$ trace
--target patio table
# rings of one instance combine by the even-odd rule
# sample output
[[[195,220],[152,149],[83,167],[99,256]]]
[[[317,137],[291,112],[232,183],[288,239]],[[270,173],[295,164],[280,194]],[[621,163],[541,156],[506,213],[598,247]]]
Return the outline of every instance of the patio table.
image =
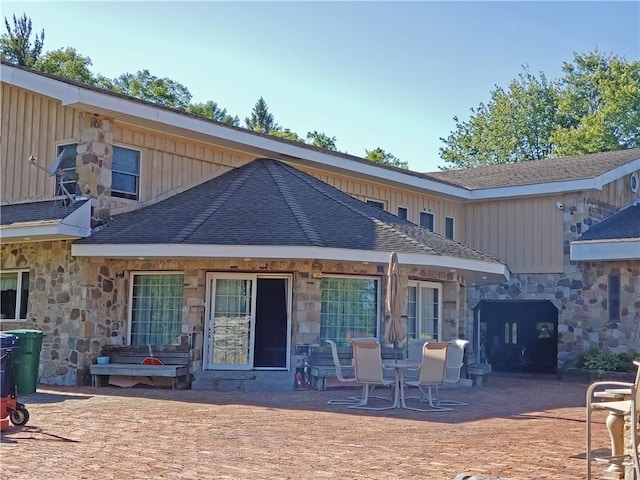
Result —
[[[421,363],[410,362],[402,360],[390,361],[384,361],[382,362],[385,367],[394,369],[395,380],[394,395],[394,399],[393,408],[407,408],[404,401],[404,392],[402,392],[404,375],[407,369],[416,369],[420,367]]]

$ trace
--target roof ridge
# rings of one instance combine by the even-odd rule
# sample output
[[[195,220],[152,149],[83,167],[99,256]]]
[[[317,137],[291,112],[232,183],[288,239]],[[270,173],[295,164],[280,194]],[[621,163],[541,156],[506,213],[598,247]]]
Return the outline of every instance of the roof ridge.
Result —
[[[392,225],[377,218],[346,202],[333,193],[339,192],[341,194],[348,195],[328,185],[326,185],[328,188],[326,190],[323,182],[322,189],[318,188],[318,184],[315,182],[307,181],[311,179],[318,181],[316,178],[308,174],[299,175],[301,172],[288,166],[292,171],[291,173],[319,193],[325,196],[356,213],[385,228],[394,231],[405,239],[413,243],[417,246],[431,253],[439,255],[439,253],[424,243],[406,234]],[[391,215],[391,214],[382,210],[383,213]],[[359,201],[354,198],[353,200]]]
[[[254,162],[250,162],[244,169],[234,169],[229,172],[239,172],[238,177],[211,203],[183,228],[178,235],[175,236],[173,240],[177,242],[183,242],[197,229],[201,226],[220,208],[232,197],[255,171],[258,165]]]
[[[280,168],[276,168],[276,163],[272,160],[262,160],[268,172],[273,179],[285,202],[288,206],[300,227],[309,241],[315,246],[325,246],[325,244],[310,220],[305,211],[300,205],[296,198],[293,194],[290,187],[284,179]]]

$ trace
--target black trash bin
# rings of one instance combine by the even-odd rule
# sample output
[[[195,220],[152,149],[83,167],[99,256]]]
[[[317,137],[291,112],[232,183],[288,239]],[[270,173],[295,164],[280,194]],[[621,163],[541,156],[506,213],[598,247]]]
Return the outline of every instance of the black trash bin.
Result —
[[[38,381],[40,355],[44,333],[38,330],[21,329],[6,331],[3,333],[15,335],[17,339],[16,347],[13,351],[14,369],[18,394],[22,395],[36,392],[36,388]]]

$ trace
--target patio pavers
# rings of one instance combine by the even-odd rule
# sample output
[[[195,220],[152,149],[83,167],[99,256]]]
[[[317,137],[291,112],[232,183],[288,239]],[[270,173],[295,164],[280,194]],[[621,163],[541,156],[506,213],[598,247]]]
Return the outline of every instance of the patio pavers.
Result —
[[[586,385],[560,382],[553,377],[519,376],[493,374],[487,387],[444,389],[441,395],[470,403],[451,412],[425,413],[403,410],[371,411],[351,410],[343,406],[326,404],[326,400],[354,394],[358,390],[342,388],[325,391],[251,392],[174,391],[166,389],[66,387],[39,386],[37,393],[18,398],[29,408],[31,419],[25,427],[12,427],[2,432],[0,450],[2,478],[13,479],[274,479],[418,479],[451,480],[462,475],[506,479],[584,479],[584,409]],[[604,415],[594,424],[595,446],[608,446]]]

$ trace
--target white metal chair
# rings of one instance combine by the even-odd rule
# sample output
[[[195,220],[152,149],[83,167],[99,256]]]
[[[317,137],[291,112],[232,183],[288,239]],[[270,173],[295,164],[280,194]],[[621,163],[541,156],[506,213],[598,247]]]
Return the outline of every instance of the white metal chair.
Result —
[[[411,410],[427,412],[438,411],[449,411],[453,409],[435,404],[432,394],[432,388],[442,384],[445,379],[446,362],[447,352],[451,344],[447,342],[428,342],[423,345],[422,363],[418,370],[418,380],[402,380],[400,387],[400,396],[402,406]],[[431,408],[425,409],[407,406],[405,400],[404,389],[405,385],[417,387],[428,402]]]
[[[384,410],[394,408],[393,404],[389,406],[381,407],[374,407],[368,406],[369,394],[371,389],[376,386],[385,386],[389,387],[395,383],[395,379],[385,379],[383,374],[385,370],[391,370],[384,366],[382,362],[381,349],[379,342],[374,339],[352,339],[354,366],[356,381],[363,384],[362,396],[359,403],[353,405],[349,405],[349,408],[355,408],[375,410]]]
[[[330,346],[333,361],[336,371],[336,377],[340,382],[345,383],[355,383],[357,378],[353,377],[344,377],[342,373],[342,368],[343,366],[340,362],[335,342],[326,339],[326,343]],[[362,399],[359,397],[350,397],[346,399],[336,400],[331,400],[327,401],[328,404],[347,405],[351,405],[359,403]]]
[[[623,471],[625,466],[634,466],[636,478],[640,478],[640,456],[638,450],[638,418],[640,414],[640,362],[634,360],[634,364],[638,367],[634,383],[606,381],[592,383],[587,390],[586,399],[586,460],[587,480],[591,480],[592,463],[594,460],[607,464],[616,471]],[[597,410],[604,410],[609,412],[610,417],[607,421],[607,426],[611,440],[611,455],[594,457],[592,451],[591,431],[592,427],[592,413]],[[630,394],[628,400],[598,401],[596,395],[596,389],[605,390],[613,387],[627,389]],[[624,453],[624,417],[630,415],[631,428],[631,453]]]
[[[444,383],[456,384],[459,382],[461,374],[461,370],[464,363],[465,351],[466,346],[469,344],[469,341],[460,339],[455,339],[450,341],[451,346],[447,351],[445,376]],[[439,386],[435,386],[436,405],[463,406],[469,405],[463,402],[452,400],[441,400],[439,396]]]

